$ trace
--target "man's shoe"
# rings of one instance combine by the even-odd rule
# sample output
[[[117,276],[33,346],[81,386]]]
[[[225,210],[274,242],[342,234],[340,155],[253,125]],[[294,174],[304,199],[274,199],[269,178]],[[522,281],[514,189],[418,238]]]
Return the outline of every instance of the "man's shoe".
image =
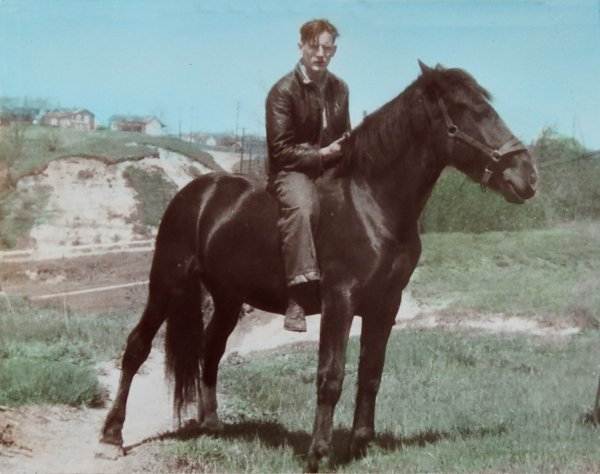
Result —
[[[290,300],[285,314],[284,329],[289,331],[298,332],[306,332],[307,328],[305,318],[305,313],[302,307],[294,300]]]

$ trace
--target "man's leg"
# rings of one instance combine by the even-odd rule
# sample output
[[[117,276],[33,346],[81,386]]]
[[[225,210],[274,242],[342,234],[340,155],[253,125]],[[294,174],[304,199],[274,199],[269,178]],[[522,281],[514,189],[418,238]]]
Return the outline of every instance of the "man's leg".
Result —
[[[279,202],[280,210],[280,216],[278,224],[282,246],[286,279],[289,289],[289,299],[285,317],[284,328],[288,330],[300,332],[306,331],[305,312],[301,305],[300,289],[303,284],[320,280],[320,274],[317,261],[313,235],[319,215],[319,205],[317,192],[314,182],[303,173],[295,172],[281,172],[272,181],[272,191]]]

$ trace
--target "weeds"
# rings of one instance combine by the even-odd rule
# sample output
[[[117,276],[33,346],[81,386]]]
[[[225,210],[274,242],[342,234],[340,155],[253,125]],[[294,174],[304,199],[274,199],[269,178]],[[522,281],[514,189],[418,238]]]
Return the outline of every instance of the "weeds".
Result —
[[[137,211],[139,215],[139,221],[145,228],[145,233],[149,233],[151,227],[157,227],[167,206],[177,191],[177,186],[171,181],[166,179],[163,174],[157,171],[147,171],[134,166],[130,166],[125,170],[124,175],[128,182],[136,191]]]
[[[39,219],[43,218],[45,209],[49,195],[49,190],[41,187],[29,187],[22,189],[18,187],[7,191],[4,195],[0,197],[0,246],[11,248],[15,246],[23,235],[27,234]]]

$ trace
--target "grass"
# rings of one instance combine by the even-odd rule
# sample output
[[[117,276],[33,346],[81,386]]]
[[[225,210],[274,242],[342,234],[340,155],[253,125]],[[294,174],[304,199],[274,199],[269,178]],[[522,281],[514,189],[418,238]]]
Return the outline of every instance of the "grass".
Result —
[[[552,229],[546,229],[512,232],[493,232],[482,234],[447,233],[423,235],[423,258],[407,289],[421,302],[436,304],[447,302],[449,309],[470,311],[503,313],[509,315],[534,316],[551,320],[575,320],[583,326],[599,327],[600,319],[600,280],[597,276],[600,271],[600,223],[589,222],[557,226]]]
[[[44,404],[48,403],[72,405],[72,406],[95,405],[101,402],[101,393],[95,372],[88,367],[69,362],[58,360],[49,360],[42,357],[33,359],[29,358],[12,357],[8,360],[0,361],[0,403],[6,406],[16,406],[30,404]]]
[[[336,412],[334,438],[335,463],[332,469],[344,472],[558,472],[594,470],[600,462],[596,431],[581,422],[581,416],[591,409],[597,380],[597,366],[600,355],[596,331],[576,337],[561,345],[522,337],[478,336],[469,333],[451,334],[441,331],[403,331],[394,333],[388,347],[388,356],[379,397],[376,422],[377,438],[364,459],[351,460],[344,454],[352,419],[359,347],[356,339],[350,343],[344,392]],[[301,470],[310,441],[315,401],[316,346],[303,351],[256,356],[241,366],[225,366],[221,373],[225,402],[222,407],[226,427],[223,435],[167,441],[161,453],[169,467],[216,472],[288,472]]]
[[[92,405],[98,402],[100,394],[95,366],[98,362],[111,358],[122,351],[125,343],[124,336],[132,326],[134,316],[114,313],[89,315],[74,315],[57,309],[33,306],[25,301],[0,295],[0,405],[13,406],[35,403],[56,403],[74,405]]]

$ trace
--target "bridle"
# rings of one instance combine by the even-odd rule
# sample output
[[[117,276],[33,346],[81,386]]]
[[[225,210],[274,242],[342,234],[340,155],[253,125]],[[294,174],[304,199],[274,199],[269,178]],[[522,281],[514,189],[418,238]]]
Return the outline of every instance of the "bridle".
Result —
[[[519,151],[527,151],[526,147],[522,144],[520,140],[513,136],[508,141],[498,148],[493,148],[463,132],[452,120],[449,115],[448,110],[444,101],[441,97],[438,97],[438,104],[445,122],[447,132],[449,137],[453,140],[459,140],[484,153],[489,160],[484,170],[480,183],[481,189],[485,191],[492,175],[496,167],[503,157]],[[425,98],[423,102],[428,109]]]

